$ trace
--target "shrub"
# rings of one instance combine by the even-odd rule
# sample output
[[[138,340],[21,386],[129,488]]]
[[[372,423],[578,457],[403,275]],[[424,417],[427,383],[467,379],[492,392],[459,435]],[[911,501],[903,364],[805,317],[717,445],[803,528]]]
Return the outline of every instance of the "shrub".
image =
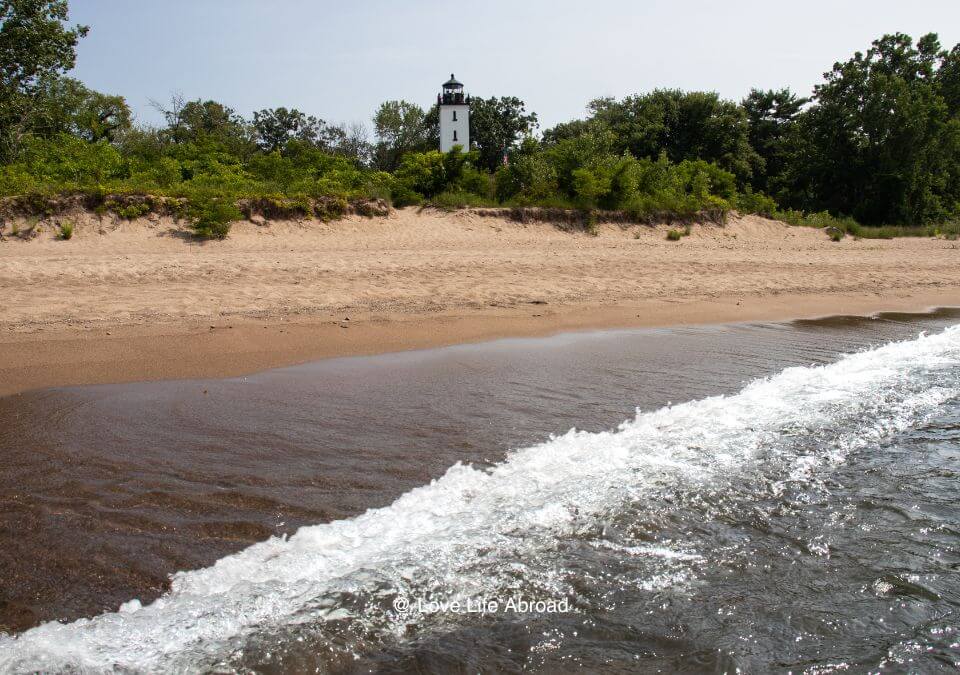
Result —
[[[422,195],[403,184],[396,184],[391,191],[391,201],[394,206],[398,207],[418,205],[422,204],[424,199]]]
[[[462,191],[484,198],[486,203],[491,203],[490,198],[493,192],[492,178],[488,175],[470,166],[467,166],[463,168],[459,182],[459,186]]]
[[[24,168],[31,175],[58,186],[79,189],[85,186],[100,184],[122,175],[124,162],[119,153],[113,146],[104,141],[93,143],[65,134],[48,139],[29,138],[23,157]]]
[[[396,171],[395,176],[398,182],[410,191],[428,197],[438,194],[448,186],[447,157],[437,150],[423,153],[409,153],[404,155],[400,165]]]
[[[492,200],[473,193],[460,190],[462,191],[446,191],[439,194],[429,200],[430,204],[438,208],[450,210],[469,207],[483,207],[496,206],[496,202]]]
[[[841,239],[844,234],[864,239],[892,239],[896,237],[926,237],[937,236],[941,229],[927,226],[866,226],[862,225],[852,218],[835,216],[827,212],[807,213],[795,210],[775,211],[773,217],[792,225],[812,227],[823,229],[833,238],[839,231]],[[942,231],[955,231],[955,226],[947,224],[941,226]]]
[[[234,203],[222,198],[217,198],[191,203],[188,208],[188,214],[191,220],[191,226],[196,236],[203,239],[225,239],[230,231],[231,223],[241,219],[242,215]]]
[[[291,197],[285,197],[281,195],[267,195],[262,197],[240,200],[240,211],[248,218],[258,213],[268,219],[287,219],[310,218],[315,216],[315,206],[312,200],[304,195],[298,195]]]
[[[59,226],[59,232],[58,237],[63,240],[68,240],[72,238],[74,230],[74,226],[72,222],[68,221],[62,221]]]
[[[387,172],[379,171],[375,171],[366,176],[362,191],[365,196],[374,199],[390,200],[393,187],[395,183],[393,176]]]
[[[41,182],[34,176],[22,165],[8,165],[0,167],[0,194],[5,195],[19,195],[37,192],[41,187]]]
[[[569,200],[568,196],[559,194],[557,171],[554,165],[545,157],[544,153],[522,155],[513,160],[509,166],[500,167],[495,177],[495,190],[497,198],[504,202],[513,200],[531,202],[539,202],[543,200]]]
[[[109,200],[103,206],[104,208],[112,211],[119,216],[128,220],[132,220],[140,217],[148,213],[152,210],[151,204],[147,201],[136,203],[129,203],[125,205],[115,200]]]
[[[760,192],[754,192],[748,185],[743,192],[737,194],[734,202],[738,211],[747,214],[755,214],[770,218],[774,217],[778,210],[778,207],[774,199]]]
[[[141,158],[133,158],[130,162],[130,181],[133,186],[140,187],[148,187],[155,186],[161,189],[171,188],[182,181],[183,173],[180,163],[172,157],[158,157],[148,161]]]
[[[684,236],[682,232],[678,230],[674,229],[670,229],[667,233],[666,238],[670,241],[678,241]]]
[[[318,199],[313,205],[313,216],[326,222],[327,221],[342,217],[347,210],[348,204],[347,200],[341,196],[331,196]]]
[[[599,233],[599,226],[596,214],[593,210],[589,210],[584,213],[583,223],[585,232],[593,236],[597,236]]]

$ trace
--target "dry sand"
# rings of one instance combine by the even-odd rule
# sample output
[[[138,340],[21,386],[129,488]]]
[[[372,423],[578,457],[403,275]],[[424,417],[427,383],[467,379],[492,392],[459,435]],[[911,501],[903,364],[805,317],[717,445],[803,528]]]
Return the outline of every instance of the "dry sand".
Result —
[[[7,239],[0,242],[0,395],[51,385],[233,375],[334,355],[363,354],[512,336],[540,335],[575,329],[721,322],[912,310],[960,304],[960,243],[937,239],[847,240],[834,244],[823,232],[754,217],[732,217],[726,226],[694,225],[690,236],[676,243],[665,240],[666,227],[602,225],[597,236],[567,231],[547,223],[521,223],[464,212],[452,213],[404,209],[382,218],[351,217],[335,223],[305,222],[237,223],[225,242],[196,243],[174,221],[157,217],[130,222],[87,214],[72,214],[76,229],[73,240],[57,241],[50,223],[31,241]]]

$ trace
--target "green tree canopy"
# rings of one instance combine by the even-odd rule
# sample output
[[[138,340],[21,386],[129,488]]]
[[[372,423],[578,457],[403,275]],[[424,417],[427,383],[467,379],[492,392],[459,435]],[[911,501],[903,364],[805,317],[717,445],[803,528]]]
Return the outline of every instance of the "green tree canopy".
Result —
[[[891,223],[920,224],[943,219],[957,212],[960,195],[960,121],[951,111],[943,90],[949,88],[954,65],[950,55],[942,50],[936,34],[925,35],[915,43],[907,34],[893,34],[877,40],[866,54],[858,52],[846,62],[838,63],[825,76],[825,82],[815,88],[815,106],[801,117],[801,133],[789,160],[794,200],[800,207],[850,215],[867,224]]]
[[[73,68],[75,61],[75,49],[79,39],[87,34],[88,28],[84,26],[68,28],[64,25],[68,18],[68,5],[66,0],[0,0],[0,86],[3,94],[18,93],[29,93],[42,87],[45,80],[59,75]]]
[[[532,133],[537,125],[537,113],[527,113],[524,102],[516,97],[508,97],[472,98],[470,104],[470,138],[479,153],[479,165],[493,172],[501,164],[504,153],[516,147],[520,140]]]
[[[342,131],[342,136],[339,141],[336,149],[339,154],[352,159],[360,166],[367,166],[371,163],[373,150],[369,141],[367,127],[358,121],[338,128]]]
[[[53,79],[37,99],[36,117],[33,132],[44,137],[60,133],[68,133],[90,142],[113,141],[132,128],[132,114],[124,98],[93,91],[75,79],[62,77]]]
[[[346,138],[346,132],[338,127],[328,125],[325,121],[314,116],[309,116],[299,110],[279,107],[277,108],[260,110],[253,113],[253,126],[256,133],[258,145],[267,152],[282,150],[290,140],[299,140],[320,148],[331,150],[337,147]]]
[[[592,118],[584,120],[574,120],[567,122],[559,123],[555,126],[544,131],[542,137],[543,144],[547,146],[553,145],[563,140],[572,139],[584,134],[597,131],[601,128],[605,128],[604,124]]]
[[[185,102],[178,96],[173,96],[169,109],[155,104],[162,112],[168,125],[162,132],[161,137],[165,143],[182,144],[196,144],[212,146],[241,158],[246,157],[256,150],[253,130],[241,116],[224,104],[211,100],[204,101],[200,99]]]
[[[748,181],[757,169],[762,168],[762,160],[749,143],[749,121],[743,108],[734,102],[723,100],[714,92],[688,92],[660,89],[644,95],[629,96],[620,101],[609,98],[595,99],[589,106],[594,120],[607,126],[615,134],[615,150],[619,153],[628,151],[635,157],[658,158],[663,152],[673,162],[700,159],[714,163],[735,175],[742,184]]]
[[[798,97],[787,88],[776,91],[752,89],[741,105],[746,113],[749,123],[749,143],[763,160],[761,169],[754,172],[751,183],[754,188],[766,192],[771,191],[784,170],[786,147],[789,138],[794,131],[797,119],[808,99]]]
[[[379,170],[392,171],[399,166],[402,156],[408,152],[423,152],[431,150],[429,126],[423,109],[418,105],[401,100],[391,100],[381,104],[373,118],[375,134],[377,141],[374,151],[374,164]]]
[[[947,104],[950,114],[954,116],[960,115],[960,43],[947,54],[943,56],[940,67],[937,73],[937,81],[940,92]]]
[[[14,155],[37,121],[37,100],[53,81],[74,66],[76,45],[79,39],[87,34],[88,28],[83,26],[67,27],[68,7],[66,0],[0,0],[0,160]]]

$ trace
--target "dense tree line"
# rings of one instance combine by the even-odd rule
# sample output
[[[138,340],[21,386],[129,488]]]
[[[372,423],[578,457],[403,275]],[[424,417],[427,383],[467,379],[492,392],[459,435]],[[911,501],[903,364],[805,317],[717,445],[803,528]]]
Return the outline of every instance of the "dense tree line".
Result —
[[[0,0],[0,194],[92,190],[233,198],[246,195],[314,196],[383,196],[397,203],[512,203],[629,210],[638,214],[736,208],[767,213],[785,209],[849,216],[867,224],[925,225],[960,218],[960,45],[945,50],[934,33],[915,41],[905,34],[884,35],[867,50],[834,65],[808,99],[788,90],[752,91],[740,102],[725,100],[715,93],[664,89],[619,99],[603,98],[589,102],[587,117],[538,131],[538,118],[515,96],[471,98],[471,147],[449,156],[438,152],[439,110],[404,101],[386,101],[373,113],[373,140],[363,124],[337,125],[294,108],[278,107],[255,111],[249,119],[217,101],[176,97],[156,105],[165,123],[155,127],[136,125],[123,97],[94,91],[66,75],[74,65],[76,45],[89,29],[69,24],[67,0]]]

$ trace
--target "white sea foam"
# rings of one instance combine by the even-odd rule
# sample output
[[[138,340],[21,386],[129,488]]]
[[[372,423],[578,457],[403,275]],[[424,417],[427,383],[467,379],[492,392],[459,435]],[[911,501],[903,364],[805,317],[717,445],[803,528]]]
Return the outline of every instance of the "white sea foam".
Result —
[[[469,573],[477,559],[509,551],[512,560],[533,554],[575,530],[584,520],[668,485],[703,489],[757,466],[778,465],[783,486],[809,476],[825,463],[841,461],[851,450],[911,425],[957,393],[957,372],[960,365],[960,329],[954,329],[848,356],[828,366],[787,369],[775,376],[753,382],[736,395],[713,397],[640,414],[611,432],[587,433],[574,430],[541,444],[511,453],[505,461],[487,471],[456,464],[440,479],[404,494],[391,505],[347,520],[303,528],[289,538],[273,538],[222,559],[209,568],[175,574],[170,592],[150,605],[126,602],[120,611],[68,624],[48,623],[15,636],[0,637],[0,671],[185,671],[223,655],[256,631],[275,630],[294,624],[323,622],[327,599],[340,592],[358,592],[384,582],[400,591],[442,591],[448,596],[469,596],[496,590],[497,575]],[[652,547],[624,554],[684,558],[691,553]]]

